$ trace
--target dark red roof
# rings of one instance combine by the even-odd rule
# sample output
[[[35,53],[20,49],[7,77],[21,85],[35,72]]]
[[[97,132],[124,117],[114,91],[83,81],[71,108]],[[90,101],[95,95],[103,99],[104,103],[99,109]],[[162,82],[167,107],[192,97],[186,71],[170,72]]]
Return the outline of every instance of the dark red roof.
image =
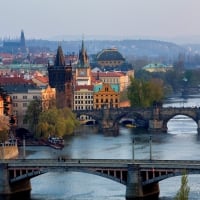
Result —
[[[0,85],[11,85],[22,84],[26,84],[33,83],[32,80],[27,80],[21,77],[0,77]]]

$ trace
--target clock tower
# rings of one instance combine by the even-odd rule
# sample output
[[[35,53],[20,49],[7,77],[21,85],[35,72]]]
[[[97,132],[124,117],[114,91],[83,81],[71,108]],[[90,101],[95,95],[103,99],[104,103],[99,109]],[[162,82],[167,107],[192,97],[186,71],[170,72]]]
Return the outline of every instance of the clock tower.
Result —
[[[89,59],[85,48],[84,47],[84,42],[82,39],[82,46],[80,51],[79,52],[79,58],[77,66],[75,75],[76,77],[76,85],[91,85],[91,69],[89,65]]]

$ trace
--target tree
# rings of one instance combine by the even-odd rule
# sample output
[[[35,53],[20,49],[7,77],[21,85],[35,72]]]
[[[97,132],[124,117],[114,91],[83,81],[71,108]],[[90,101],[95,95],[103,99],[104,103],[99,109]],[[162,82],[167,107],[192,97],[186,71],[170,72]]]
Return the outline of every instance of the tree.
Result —
[[[37,127],[37,137],[47,137],[50,135],[55,136],[59,136],[61,137],[65,135],[72,134],[74,130],[75,127],[79,124],[75,117],[75,116],[69,108],[60,109],[54,108],[47,110],[40,113],[38,122]]]
[[[131,78],[131,83],[129,87],[128,86],[128,90],[127,94],[129,99],[131,103],[131,106],[144,107],[152,106],[154,102],[158,102],[162,100],[163,96],[164,96],[163,83],[160,79],[152,79],[149,81],[147,81],[136,79]]]
[[[39,117],[39,116],[42,111],[41,101],[37,99],[36,99],[32,101],[31,101],[29,105],[28,106],[24,119],[25,120],[26,120],[29,126],[29,129],[33,131],[34,134],[36,131],[36,127],[38,123]]]
[[[175,197],[175,200],[188,200],[190,188],[188,185],[188,179],[186,173],[187,172],[184,172],[181,179],[181,186]]]

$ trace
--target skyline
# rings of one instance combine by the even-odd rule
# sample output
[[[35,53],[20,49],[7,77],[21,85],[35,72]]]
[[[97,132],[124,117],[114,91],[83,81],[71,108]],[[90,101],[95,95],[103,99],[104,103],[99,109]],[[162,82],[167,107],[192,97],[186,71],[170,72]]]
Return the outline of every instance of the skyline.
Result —
[[[83,35],[85,39],[93,37],[93,38],[134,39],[153,39],[178,40],[192,37],[200,41],[200,28],[198,24],[198,20],[200,17],[200,13],[198,9],[200,5],[199,0],[175,0],[153,0],[146,2],[146,0],[86,0],[82,1],[76,0],[61,0],[57,1],[53,0],[19,0],[15,1],[7,0],[0,0],[1,6],[1,13],[2,17],[0,20],[0,38],[14,38],[19,37],[20,31],[23,30],[27,39],[34,39],[65,40],[66,36],[81,39]]]

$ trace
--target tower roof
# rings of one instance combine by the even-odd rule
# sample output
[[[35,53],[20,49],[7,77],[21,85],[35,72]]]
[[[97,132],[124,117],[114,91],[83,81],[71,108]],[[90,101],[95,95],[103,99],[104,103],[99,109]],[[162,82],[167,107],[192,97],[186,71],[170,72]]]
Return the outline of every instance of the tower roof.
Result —
[[[65,60],[63,52],[61,46],[58,46],[57,52],[54,64],[56,66],[65,66]]]
[[[89,65],[89,59],[85,48],[84,47],[84,42],[82,39],[82,46],[80,51],[79,52],[79,56],[78,67],[88,67]]]

